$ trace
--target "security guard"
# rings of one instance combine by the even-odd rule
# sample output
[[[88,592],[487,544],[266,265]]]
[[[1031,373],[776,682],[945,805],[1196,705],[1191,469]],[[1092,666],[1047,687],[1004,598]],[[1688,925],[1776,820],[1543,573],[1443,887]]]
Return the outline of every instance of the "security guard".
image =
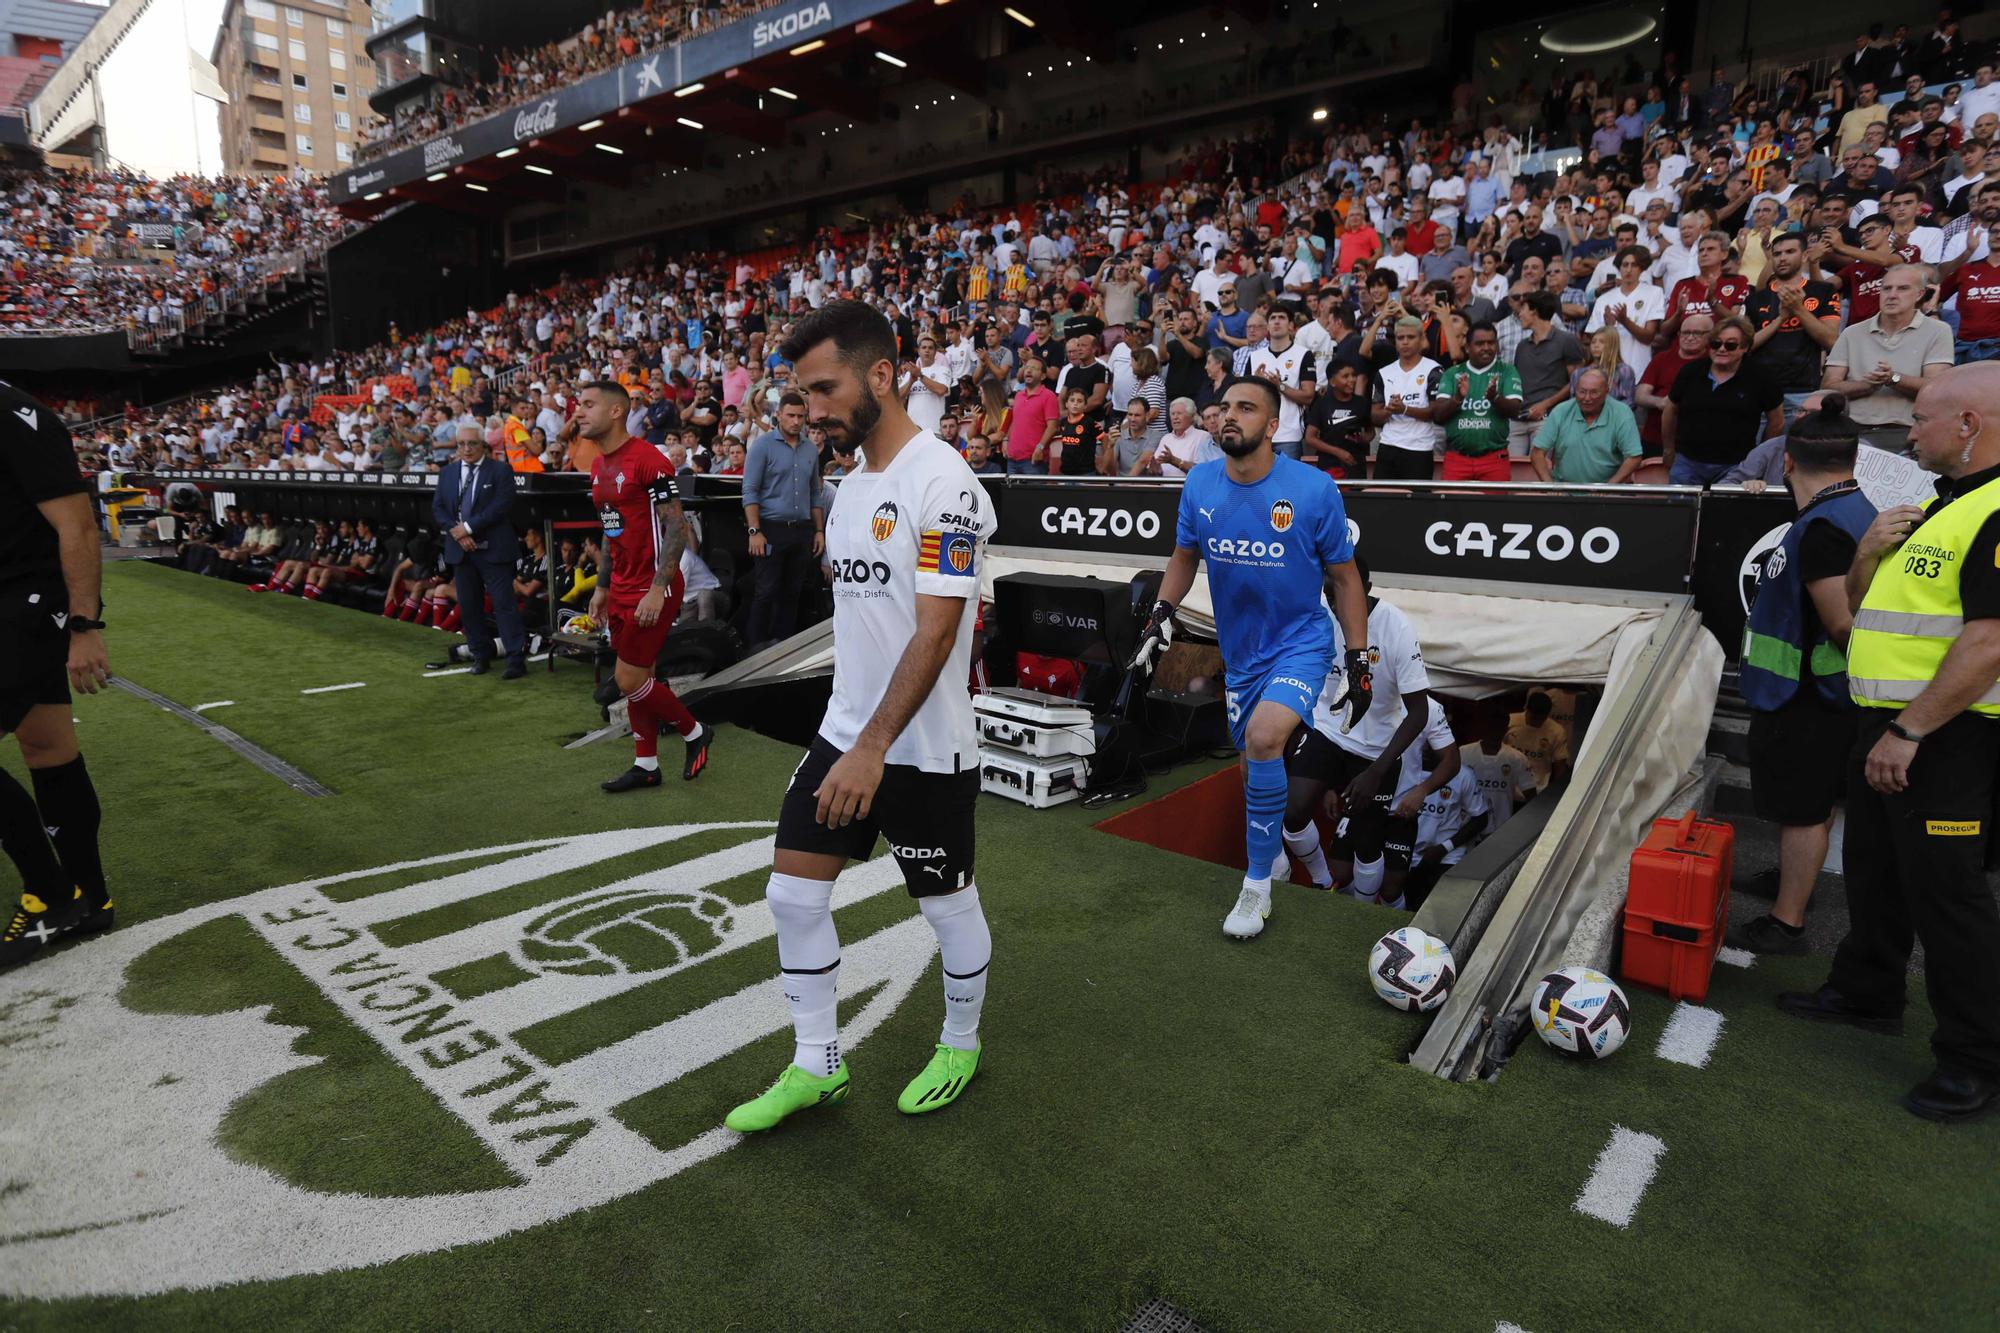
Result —
[[[2000,1102],[2000,913],[1983,873],[2000,755],[2000,432],[2000,362],[1949,368],[1930,378],[1915,400],[1910,438],[1919,465],[1939,475],[1936,498],[1923,507],[1897,506],[1880,513],[1863,534],[1846,585],[1855,616],[1847,652],[1850,693],[1864,713],[1850,761],[1848,818],[1843,846],[1851,920],[1826,985],[1813,993],[1786,993],[1777,1002],[1788,1013],[1891,1033],[1901,1031],[1905,978],[1913,937],[1924,945],[1927,992],[1937,1021],[1931,1042],[1938,1069],[1902,1099],[1912,1113],[1941,1122],[1968,1118]]]
[[[1858,711],[1850,699],[1843,648],[1852,622],[1845,582],[1862,537],[1877,512],[1853,476],[1859,437],[1840,394],[1826,394],[1820,407],[1797,418],[1786,438],[1784,467],[1799,515],[1763,564],[1741,655],[1740,690],[1752,711],[1748,738],[1754,812],[1780,826],[1779,889],[1770,912],[1730,930],[1728,944],[1760,954],[1806,953],[1804,914],[1828,848],[1833,810],[1844,792],[1847,755],[1854,739]]]

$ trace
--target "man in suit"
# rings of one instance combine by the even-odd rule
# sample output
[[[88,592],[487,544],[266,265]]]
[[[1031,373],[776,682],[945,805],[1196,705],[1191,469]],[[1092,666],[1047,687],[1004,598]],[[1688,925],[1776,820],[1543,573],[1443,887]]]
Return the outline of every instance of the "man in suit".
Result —
[[[457,436],[457,461],[440,472],[433,504],[433,520],[445,533],[445,562],[455,568],[455,584],[468,648],[473,658],[472,675],[484,674],[490,666],[494,636],[484,608],[490,594],[507,660],[503,681],[525,677],[525,635],[512,584],[520,544],[510,522],[516,490],[513,472],[504,461],[491,458],[478,427],[462,425]]]

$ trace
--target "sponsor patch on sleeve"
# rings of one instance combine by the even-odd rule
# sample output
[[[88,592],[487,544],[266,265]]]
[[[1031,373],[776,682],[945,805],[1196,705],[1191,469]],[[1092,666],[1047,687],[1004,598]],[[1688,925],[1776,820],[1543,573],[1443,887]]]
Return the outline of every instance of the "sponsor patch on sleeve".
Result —
[[[976,538],[969,533],[934,530],[925,530],[920,537],[916,572],[971,577],[975,572]]]
[[[1981,830],[1981,820],[1925,820],[1925,834],[1932,836],[1977,836]]]

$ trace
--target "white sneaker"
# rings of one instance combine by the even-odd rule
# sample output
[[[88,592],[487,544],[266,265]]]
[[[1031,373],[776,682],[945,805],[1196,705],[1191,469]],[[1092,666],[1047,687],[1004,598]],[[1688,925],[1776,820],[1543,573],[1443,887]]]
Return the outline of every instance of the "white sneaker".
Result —
[[[1248,939],[1260,934],[1272,907],[1269,889],[1260,891],[1246,882],[1235,905],[1225,919],[1223,925],[1224,932],[1233,938]]]

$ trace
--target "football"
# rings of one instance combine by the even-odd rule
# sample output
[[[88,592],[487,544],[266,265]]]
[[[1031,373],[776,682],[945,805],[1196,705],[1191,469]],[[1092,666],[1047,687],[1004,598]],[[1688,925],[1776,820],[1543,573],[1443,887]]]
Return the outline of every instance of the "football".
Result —
[[[1414,927],[1403,927],[1382,936],[1373,947],[1369,964],[1369,980],[1378,996],[1394,1007],[1410,1012],[1431,1011],[1444,1001],[1456,977],[1454,960],[1444,942]]]
[[[1547,1045],[1561,1052],[1586,1059],[1603,1059],[1613,1054],[1623,1045],[1631,1029],[1631,1012],[1623,991],[1609,976],[1585,967],[1566,967],[1544,977],[1534,991],[1531,1013],[1535,1031]]]

